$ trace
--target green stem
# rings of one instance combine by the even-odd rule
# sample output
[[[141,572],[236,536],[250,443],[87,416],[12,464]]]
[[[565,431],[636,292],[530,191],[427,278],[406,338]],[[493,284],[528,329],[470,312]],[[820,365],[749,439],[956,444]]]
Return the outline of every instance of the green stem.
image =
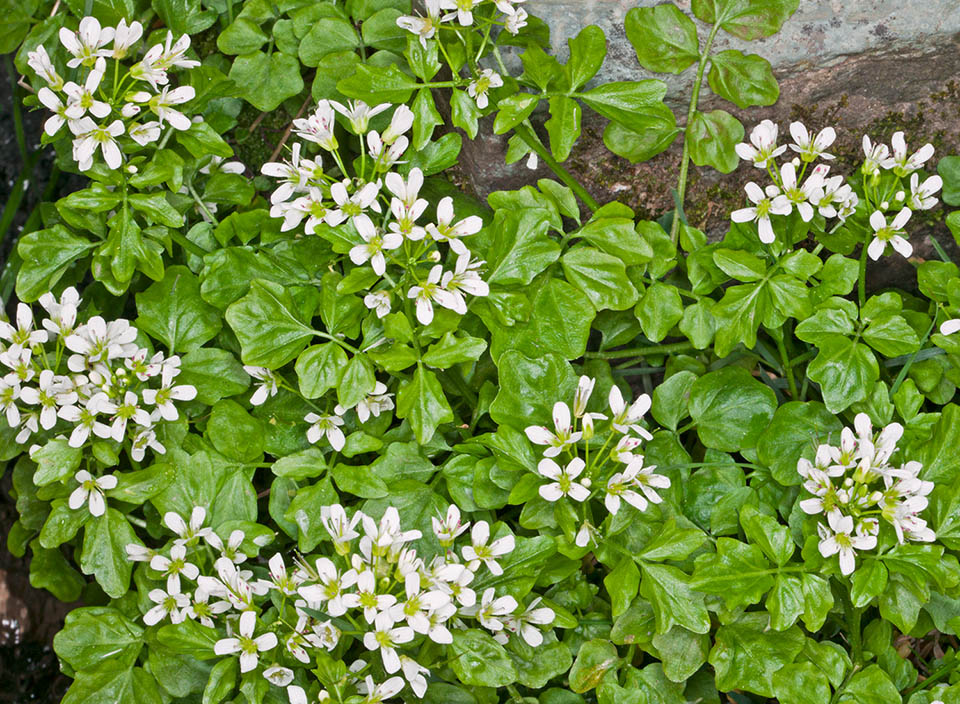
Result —
[[[573,176],[558,162],[552,156],[535,135],[527,120],[525,123],[516,127],[515,132],[547,165],[561,181],[571,189],[593,213],[600,208],[599,204]]]
[[[851,646],[851,655],[854,666],[858,667],[863,664],[863,656],[861,622],[862,613],[863,609],[854,606],[844,586],[840,591],[843,602],[848,634]]]
[[[611,359],[618,359],[630,357],[643,357],[653,355],[682,353],[693,349],[693,344],[690,341],[658,345],[642,346],[608,352],[585,352],[584,358]]]
[[[686,191],[690,156],[686,131],[689,127],[696,112],[706,64],[709,58],[709,53],[720,26],[718,22],[712,27],[699,61],[696,77],[691,94],[684,134],[684,142],[677,191],[677,211],[674,215],[671,227],[671,239],[674,244],[678,242],[680,221],[679,212],[683,205]]]
[[[188,184],[188,190],[191,195],[199,207],[214,225],[218,225],[219,224],[218,220],[209,209],[205,202],[204,203],[192,184]]]
[[[794,400],[798,400],[799,396],[790,358],[786,349],[785,342],[782,335],[776,338],[778,352],[779,350],[784,373],[787,379],[791,395]]]
[[[206,256],[208,253],[199,246],[185,237],[185,236],[175,229],[170,228],[171,238],[176,242],[181,245],[181,247],[189,253],[195,256],[202,257]]]
[[[889,396],[891,400],[904,380],[911,366],[919,353],[928,340],[934,329],[936,324],[936,311],[933,319],[916,351],[911,355],[898,374],[890,390]],[[939,304],[936,309],[939,310]]]
[[[859,264],[858,287],[858,295],[859,305],[861,308],[865,305],[866,299],[866,291],[865,287],[866,275],[866,267],[868,252],[868,243],[864,243],[862,246],[862,250]]]

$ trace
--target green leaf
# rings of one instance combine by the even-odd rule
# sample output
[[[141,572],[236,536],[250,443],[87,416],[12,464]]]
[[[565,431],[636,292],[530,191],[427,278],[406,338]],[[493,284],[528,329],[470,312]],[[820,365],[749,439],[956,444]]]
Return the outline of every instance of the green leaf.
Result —
[[[296,494],[284,513],[284,518],[288,521],[294,522],[298,529],[298,547],[303,552],[311,551],[323,540],[329,538],[329,534],[323,524],[321,516],[321,507],[339,502],[329,477],[326,477],[316,483],[297,489]]]
[[[652,396],[652,405],[651,412],[655,420],[661,425],[671,430],[676,430],[680,420],[688,416],[688,402],[690,389],[697,378],[696,374],[688,370],[681,370],[667,378],[654,389]]]
[[[125,549],[127,544],[141,544],[125,516],[115,509],[109,507],[102,516],[94,518],[86,525],[80,562],[81,569],[85,574],[94,576],[106,594],[114,598],[119,598],[127,592],[134,563],[128,560]]]
[[[486,257],[488,283],[504,285],[528,285],[534,277],[559,258],[561,247],[547,235],[549,223],[546,211],[534,209],[518,210],[497,210],[492,227],[493,241]]]
[[[62,438],[54,438],[35,451],[30,453],[30,459],[37,463],[37,468],[33,476],[33,481],[36,486],[45,486],[54,482],[64,481],[73,475],[79,467],[84,454],[81,449],[70,447],[67,440]]]
[[[716,544],[716,553],[699,556],[696,561],[696,567],[691,583],[693,587],[699,591],[723,596],[728,609],[747,606],[758,603],[774,584],[770,563],[765,559],[761,550],[756,546],[726,537],[719,537]]]
[[[337,388],[343,375],[348,362],[347,355],[339,345],[333,342],[311,346],[302,352],[297,359],[295,367],[301,393],[308,399],[319,398],[331,388]]]
[[[146,290],[137,294],[136,299],[139,315],[136,322],[137,326],[155,338],[165,343],[171,353],[182,353],[194,351],[216,335],[223,325],[220,312],[201,298],[199,280],[185,266],[174,266],[166,269],[163,280],[153,284]]]
[[[429,443],[440,423],[453,422],[454,417],[439,381],[434,373],[419,365],[411,381],[401,382],[397,395],[397,416],[408,420],[418,441],[422,445]]]
[[[440,340],[432,344],[427,350],[423,358],[424,363],[435,368],[446,369],[456,364],[475,361],[479,359],[487,347],[487,342],[482,339],[463,334],[458,337],[452,332],[447,332]]]
[[[268,112],[276,109],[285,99],[299,94],[305,88],[300,72],[300,63],[297,58],[276,50],[269,55],[259,51],[239,56],[230,68],[229,77],[240,89],[242,97],[259,110]]]
[[[401,16],[409,12],[409,5],[402,10],[392,7],[385,7],[375,13],[364,21],[362,27],[362,33],[364,44],[379,49],[389,50],[399,53],[405,49],[409,33],[404,29],[398,26],[397,19]]]
[[[486,633],[478,629],[454,630],[453,641],[449,647],[455,656],[450,662],[450,666],[461,683],[468,686],[479,687],[499,687],[511,684],[516,680],[517,672],[512,660],[502,646]]]
[[[667,633],[675,624],[695,633],[705,634],[710,630],[710,619],[704,604],[703,596],[692,588],[689,576],[674,566],[643,562],[642,567],[642,577],[640,594],[653,605],[656,623],[656,633]]]
[[[162,704],[163,700],[159,692],[155,678],[141,668],[118,668],[107,662],[95,668],[78,672],[74,681],[63,699],[61,704],[114,704],[118,702],[131,702],[135,701],[139,704]]]
[[[707,113],[696,111],[686,131],[686,141],[692,161],[699,166],[710,166],[723,173],[731,173],[739,164],[739,159],[734,150],[735,145],[744,139],[744,129],[742,123],[724,110],[715,110]]]
[[[737,50],[726,50],[710,55],[711,67],[707,77],[711,90],[719,96],[735,104],[742,109],[752,106],[764,106],[773,105],[779,97],[779,86],[774,76],[769,61],[756,54],[745,55]]]
[[[635,309],[635,314],[642,327],[644,334],[653,342],[658,342],[667,336],[670,331],[681,319],[683,315],[683,306],[678,289],[674,286],[660,282],[655,282],[649,286],[637,305]]]
[[[762,550],[766,557],[780,567],[784,566],[791,558],[795,550],[795,545],[786,526],[782,525],[773,517],[760,513],[754,506],[746,505],[740,509],[740,521],[748,540]]]
[[[569,686],[572,691],[578,693],[588,692],[598,686],[606,673],[619,664],[619,658],[616,648],[608,640],[594,639],[586,642],[581,646],[569,674]]]
[[[562,163],[567,159],[581,133],[581,107],[575,100],[565,96],[555,96],[550,98],[549,103],[551,117],[545,122],[545,127],[549,136],[550,148],[555,158]]]
[[[369,359],[364,355],[359,354],[351,358],[343,371],[343,375],[337,389],[338,402],[345,408],[353,408],[366,396],[372,392],[376,383],[375,371]]]
[[[181,227],[184,222],[184,218],[169,202],[163,193],[153,193],[149,194],[135,193],[127,197],[128,203],[136,210],[146,215],[148,219],[154,223],[165,225],[169,227]]]
[[[943,185],[942,198],[945,203],[952,206],[956,206],[960,205],[960,156],[945,156],[937,163],[937,171],[943,180]]]
[[[535,359],[530,358],[517,351],[506,351],[499,360],[500,385],[498,393],[490,408],[491,418],[500,425],[508,425],[522,432],[529,424],[552,425],[552,408],[556,401],[572,397],[576,387],[576,378],[568,362],[554,354],[546,354]]]
[[[581,290],[589,298],[595,309],[626,310],[635,304],[639,295],[627,276],[625,264],[618,258],[590,247],[577,247],[568,251],[561,259],[562,267],[568,281]]]
[[[226,457],[240,463],[253,463],[261,459],[265,443],[265,434],[262,422],[248,413],[244,407],[232,400],[225,399],[220,401],[211,409],[206,428],[206,436],[217,451]]]
[[[696,26],[693,21],[672,3],[665,3],[652,7],[636,7],[627,12],[625,23],[626,36],[634,48],[639,62],[644,68],[657,73],[681,73],[699,59],[700,50]]]
[[[956,451],[960,444],[960,406],[951,403],[942,409],[942,414],[933,429],[931,440],[923,445],[918,458],[923,463],[922,479],[938,483],[951,483],[956,481],[960,475],[960,454]]]
[[[651,246],[639,233],[632,218],[620,217],[595,217],[582,227],[576,234],[599,249],[622,260],[624,265],[628,266],[647,263],[654,258],[654,252]],[[655,228],[659,226],[654,223]]]
[[[299,57],[301,62],[307,66],[315,67],[324,56],[331,53],[353,50],[360,44],[360,38],[352,25],[344,19],[333,17],[324,17],[315,22],[308,33],[302,38],[299,47]]]
[[[879,378],[879,368],[876,358],[867,346],[839,335],[832,335],[822,340],[818,355],[808,366],[807,374],[810,379],[819,383],[825,406],[831,413],[839,413],[854,403],[863,400],[867,397],[867,392]]]
[[[717,688],[723,691],[741,689],[767,697],[774,697],[773,675],[784,666],[793,662],[803,649],[805,636],[797,626],[782,632],[770,632],[766,630],[768,620],[765,614],[745,614],[736,622],[721,626],[717,631],[714,646],[710,653],[709,662],[715,668]]]
[[[843,689],[838,702],[856,704],[887,704],[901,698],[898,690],[889,677],[878,665],[870,665],[865,669],[855,674]]]
[[[753,378],[751,374],[741,367],[730,366],[704,375],[693,384],[690,391],[689,408],[691,417],[697,426],[698,435],[705,446],[723,451],[732,452],[754,447],[760,434],[772,418],[777,407],[776,395],[769,387]]]
[[[191,619],[188,619],[178,624],[167,624],[160,627],[156,635],[159,643],[177,652],[199,660],[205,660],[215,657],[214,646],[218,638],[217,632]]]
[[[783,704],[830,704],[831,691],[829,681],[824,673],[811,663],[787,664],[773,674],[773,688],[777,699]]]
[[[892,313],[886,313],[873,318],[863,333],[863,338],[869,345],[882,354],[888,357],[893,357],[912,353],[920,348],[920,340],[916,332],[902,316]]]
[[[693,0],[692,7],[694,14],[703,21],[712,24],[716,23],[727,32],[741,39],[749,41],[776,34],[784,23],[798,8],[800,0]]]
[[[733,347],[742,342],[748,348],[754,347],[757,340],[757,331],[761,322],[769,312],[772,305],[770,293],[764,281],[732,286],[727,288],[722,299],[709,310],[716,320],[716,339],[715,344],[717,355],[722,357],[727,355]]]
[[[241,394],[250,386],[251,378],[231,353],[220,349],[198,349],[183,356],[181,362],[181,374],[177,379],[178,383],[193,385],[197,390],[197,401],[211,406],[222,398]]]
[[[219,704],[234,690],[239,672],[239,658],[228,657],[215,664],[211,670],[208,682],[204,689],[202,697],[201,704]]]
[[[420,89],[411,107],[414,116],[412,145],[415,150],[420,151],[428,144],[436,127],[445,123],[437,108],[432,93],[429,89]]]
[[[23,261],[17,274],[16,285],[17,298],[25,302],[30,302],[39,298],[42,294],[52,290],[71,264],[83,256],[97,245],[74,235],[62,225],[57,224],[50,228],[24,234],[19,239],[17,250]]]
[[[607,118],[619,122],[631,129],[640,115],[641,117],[646,109],[662,105],[662,100],[666,93],[666,84],[660,80],[649,79],[635,82],[616,82],[606,83],[578,95],[582,100],[595,111]]]
[[[165,489],[175,478],[176,474],[173,468],[166,464],[156,464],[148,468],[130,472],[116,472],[112,475],[118,479],[117,487],[106,492],[107,498],[114,499],[136,505],[142,504]]]
[[[247,17],[238,17],[217,36],[217,48],[225,54],[234,55],[246,54],[257,51],[269,38],[257,23]]]
[[[362,100],[371,105],[387,102],[397,104],[408,102],[418,85],[415,80],[401,71],[393,64],[385,67],[362,63],[357,65],[355,73],[337,82],[337,89],[347,97]]]
[[[463,129],[470,139],[476,138],[479,129],[478,122],[481,112],[476,103],[465,91],[453,89],[450,96],[451,112],[451,121],[454,126]]]
[[[607,574],[603,580],[605,586],[610,597],[613,618],[616,618],[627,609],[637,594],[640,580],[640,573],[633,559],[624,556],[614,569]]]
[[[152,0],[152,6],[167,27],[177,36],[184,34],[197,34],[207,29],[215,23],[218,15],[216,11],[210,9],[204,10],[199,0]]]
[[[571,91],[577,91],[596,75],[603,63],[607,52],[606,40],[603,30],[595,25],[589,25],[581,30],[576,37],[568,38],[569,58],[564,69],[569,87]]]
[[[712,255],[714,263],[725,273],[731,277],[746,282],[752,282],[760,280],[765,274],[767,269],[766,262],[761,258],[746,251],[721,248],[714,250]]]
[[[243,361],[247,364],[276,369],[295,358],[313,335],[313,330],[300,319],[290,293],[283,287],[267,280],[257,279],[252,282],[249,293],[228,307],[225,317],[241,343]]]
[[[521,638],[511,638],[508,642],[507,648],[517,671],[517,683],[535,689],[543,689],[550,680],[569,671],[573,661],[569,647],[564,643],[558,642],[553,634],[548,634],[540,645],[535,647],[528,644]]]
[[[176,140],[193,156],[197,158],[213,155],[227,158],[233,155],[233,150],[225,140],[206,122],[194,122],[187,131],[176,131],[175,136]]]
[[[62,630],[54,636],[53,645],[58,656],[76,670],[87,670],[107,661],[116,669],[126,669],[134,664],[143,644],[143,628],[131,621],[118,610],[110,607],[80,607],[69,612]]]
[[[498,104],[499,110],[494,121],[493,130],[495,134],[503,134],[518,125],[530,116],[539,103],[539,96],[528,93],[516,93],[500,100]]]
[[[832,436],[836,437],[842,429],[842,423],[820,403],[791,401],[777,408],[773,418],[758,440],[757,449],[760,462],[770,467],[774,479],[786,486],[800,485],[802,478],[797,471],[797,463],[800,458],[813,459],[818,445],[827,441]]]
[[[604,144],[613,152],[636,164],[650,159],[666,150],[675,140],[680,131],[677,127],[675,114],[665,105],[649,107],[630,122],[629,126],[613,121],[608,124],[603,133]]]
[[[688,306],[684,309],[683,317],[678,325],[680,332],[685,335],[698,350],[706,349],[714,339],[717,327],[717,323],[711,311],[711,306],[700,301],[692,305]]]

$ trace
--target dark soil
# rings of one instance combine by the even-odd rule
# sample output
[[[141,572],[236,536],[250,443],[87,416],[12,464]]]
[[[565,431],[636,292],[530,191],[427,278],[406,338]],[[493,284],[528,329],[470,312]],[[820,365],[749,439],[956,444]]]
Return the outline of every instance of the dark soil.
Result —
[[[29,557],[16,558],[6,549],[6,537],[18,514],[11,495],[10,471],[0,481],[0,703],[29,702],[55,703],[62,699],[70,680],[60,672],[57,658],[52,649],[52,637],[61,627],[67,608],[46,591],[32,588],[29,582]],[[0,205],[6,206],[24,167],[13,111],[14,102],[23,99],[22,87],[14,94],[15,76],[11,78],[12,60],[5,56],[0,61]],[[53,168],[53,150],[47,150],[36,162],[11,227],[6,234],[0,233],[0,271],[4,268],[20,232],[48,185]],[[43,122],[43,113],[21,110],[27,154],[38,151]],[[51,196],[56,197],[72,188],[67,179],[59,179]]]

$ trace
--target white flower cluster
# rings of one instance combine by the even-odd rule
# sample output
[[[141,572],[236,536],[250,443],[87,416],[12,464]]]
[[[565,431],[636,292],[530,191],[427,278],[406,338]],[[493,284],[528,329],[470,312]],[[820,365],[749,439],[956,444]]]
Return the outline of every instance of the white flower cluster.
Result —
[[[227,635],[214,644],[217,655],[239,654],[240,672],[255,671],[264,656],[271,662],[261,673],[270,683],[287,689],[290,702],[308,702],[305,688],[295,682],[294,669],[281,664],[279,645],[283,642],[287,664],[311,666],[313,650],[332,651],[346,639],[364,656],[350,664],[352,682],[368,704],[395,696],[408,684],[416,697],[424,697],[430,671],[413,657],[426,639],[443,646],[453,642],[452,630],[467,628],[464,618],[476,621],[503,643],[514,633],[534,647],[544,642],[541,627],[554,620],[553,610],[539,605],[539,597],[524,607],[512,596],[498,596],[492,587],[478,594],[470,587],[481,568],[497,576],[504,572],[497,560],[513,551],[516,542],[511,534],[490,541],[490,525],[483,521],[473,524],[469,545],[462,546],[459,557],[454,547],[455,540],[469,529],[456,506],[450,506],[445,516],[433,519],[433,532],[446,552],[426,564],[411,543],[423,537],[418,530],[402,530],[398,510],[390,506],[379,521],[357,510],[351,517],[340,504],[321,507],[321,519],[333,542],[334,554],[313,559],[298,558],[289,571],[280,552],[269,559],[269,579],[255,579],[252,571],[237,568],[246,557],[236,549],[245,537],[236,530],[227,547],[211,529],[202,527],[206,512],[195,508],[189,524],[172,512],[164,517],[166,525],[178,535],[167,556],[133,544],[127,548],[130,559],[148,561],[158,580],[166,577],[166,589],[153,589],[148,596],[156,605],[143,616],[146,624],[153,625],[168,617],[174,624],[191,617],[212,628],[216,617],[224,614]],[[214,562],[215,576],[203,575],[191,559],[204,559],[201,538],[223,554]],[[266,624],[262,619],[274,604],[268,597],[274,591],[282,600],[281,613]],[[197,584],[192,597],[182,591],[182,577]],[[321,690],[318,700],[325,701],[329,695]]]
[[[369,118],[391,107],[385,103],[372,108],[359,101],[346,106],[323,99],[310,117],[293,121],[297,134],[331,154],[342,174],[346,174],[334,129],[336,112],[343,114],[362,141],[365,135],[370,157],[374,160],[373,173],[369,177],[334,179],[323,171],[320,155],[311,160],[301,157],[301,144],[294,144],[291,161],[263,165],[263,174],[283,180],[271,197],[271,216],[283,219],[282,231],[289,231],[305,221],[305,232],[312,235],[319,226],[350,227],[363,241],[350,249],[349,258],[357,267],[368,263],[377,277],[363,301],[380,319],[391,311],[395,297],[415,299],[417,319],[426,326],[434,319],[434,304],[463,315],[467,309],[465,295],[486,296],[490,290],[477,271],[484,262],[475,260],[461,239],[479,232],[483,221],[477,216],[456,220],[452,198],[446,196],[437,205],[436,222],[417,224],[430,204],[418,194],[425,180],[420,168],[413,168],[406,179],[391,170],[410,145],[405,134],[413,125],[413,112],[403,104],[395,110],[388,128],[381,133],[369,129]],[[457,257],[453,270],[444,270],[437,244],[444,242]],[[388,272],[388,264],[396,266],[400,273]]]
[[[50,292],[38,299],[48,315],[37,328],[31,307],[23,303],[18,304],[15,324],[0,320],[0,368],[9,370],[0,378],[0,410],[9,426],[20,428],[15,440],[21,444],[40,431],[69,431],[68,445],[75,448],[82,447],[92,436],[120,443],[129,438],[131,459],[140,462],[149,448],[161,454],[166,451],[157,439],[155,429],[160,420],[174,421],[180,416],[175,402],[193,400],[197,391],[192,385],[179,385],[174,381],[180,372],[180,359],[176,356],[166,358],[161,351],[154,354],[134,343],[139,332],[124,318],[108,322],[98,315],[76,326],[78,305],[82,302],[75,288],[65,290],[58,301]],[[102,504],[90,494],[92,511]],[[77,480],[84,486],[92,478],[78,475]],[[82,506],[83,498],[70,501]]]
[[[341,451],[345,445],[346,438],[341,428],[345,422],[343,416],[350,410],[337,403],[331,413],[320,414],[311,412],[305,415],[304,420],[311,425],[307,431],[307,439],[311,444],[315,444],[325,437],[335,451]],[[387,392],[387,387],[383,382],[377,381],[373,389],[353,407],[360,422],[365,423],[371,416],[378,417],[382,412],[394,409],[393,394]],[[245,371],[260,383],[250,398],[251,405],[259,406],[278,393],[281,380],[277,373],[264,367],[244,366]]]
[[[38,100],[54,114],[45,123],[45,132],[52,137],[66,124],[73,136],[73,156],[82,172],[91,168],[96,150],[100,150],[107,165],[114,170],[122,164],[122,151],[118,139],[124,134],[141,146],[157,141],[165,123],[178,130],[188,130],[192,121],[177,108],[195,97],[195,89],[189,85],[170,89],[168,71],[175,68],[189,69],[201,65],[185,56],[191,42],[186,33],[175,42],[168,31],[165,43],[155,45],[136,63],[121,72],[121,64],[141,41],[144,27],[136,20],[128,24],[123,20],[115,27],[103,27],[94,16],[82,18],[77,32],[61,27],[59,34],[61,44],[72,57],[67,63],[68,68],[82,68],[87,71],[81,83],[66,81],[60,76],[46,49],[41,45],[28,54],[28,64],[48,85],[38,90]],[[151,119],[141,122],[134,120],[145,106],[153,113]],[[113,61],[112,73],[108,68],[107,60]],[[113,80],[103,81],[108,72]]]
[[[501,24],[507,32],[515,35],[527,24],[528,14],[524,9],[515,6],[521,4],[526,0],[425,0],[426,16],[402,16],[397,19],[397,26],[418,36],[421,44],[425,47],[427,40],[434,39],[444,24],[456,20],[461,27],[469,27],[479,20],[482,25]],[[474,11],[484,6],[494,6],[503,16],[490,18],[475,16]]]
[[[892,526],[900,543],[907,541],[933,542],[936,536],[919,515],[928,505],[927,497],[934,487],[933,483],[918,478],[923,465],[911,460],[898,468],[890,464],[890,459],[897,450],[897,444],[903,433],[903,426],[893,422],[875,434],[868,416],[862,412],[855,417],[854,430],[843,428],[839,447],[827,444],[819,444],[814,462],[801,458],[798,462],[798,471],[805,480],[803,487],[815,497],[800,501],[800,508],[809,515],[825,514],[829,525],[818,524],[820,553],[826,558],[838,553],[841,573],[847,576],[854,571],[856,550],[871,550],[877,546],[881,518]]]
[[[764,188],[751,181],[745,187],[748,198],[754,205],[732,212],[731,219],[735,222],[757,222],[760,241],[769,244],[776,241],[771,216],[788,216],[795,208],[804,222],[811,222],[815,211],[825,218],[838,218],[841,222],[854,213],[860,203],[859,197],[839,174],[828,178],[829,164],[818,164],[806,175],[807,170],[817,159],[832,160],[834,156],[826,152],[836,139],[836,131],[829,126],[813,136],[801,122],[791,122],[790,131],[793,142],[788,145],[777,145],[778,126],[770,120],[764,120],[751,131],[750,144],[742,143],[736,146],[737,154],[757,168],[767,170],[773,182]],[[912,254],[912,247],[904,235],[903,228],[914,210],[934,208],[938,202],[935,194],[942,188],[942,179],[935,175],[920,183],[917,171],[933,156],[934,148],[929,143],[908,157],[903,132],[896,132],[892,138],[892,154],[886,145],[872,143],[868,135],[863,137],[864,162],[860,169],[865,178],[865,194],[871,214],[869,220],[873,233],[867,254],[875,261],[882,256],[888,243],[905,258]],[[785,152],[789,148],[798,155],[778,168],[775,159]],[[896,178],[880,184],[881,170],[889,171]],[[902,189],[900,180],[910,175],[909,195]],[[895,209],[896,214],[888,224],[884,211]]]
[[[623,500],[641,512],[651,503],[661,503],[662,499],[656,490],[671,487],[670,478],[653,472],[657,466],[644,466],[644,455],[633,454],[643,440],[651,440],[652,436],[640,423],[651,405],[651,398],[644,393],[629,405],[616,385],[612,386],[608,398],[610,415],[585,410],[595,385],[595,380],[581,375],[573,403],[573,414],[565,402],[556,402],[553,408],[554,430],[541,426],[528,426],[525,430],[528,439],[535,444],[547,446],[536,470],[548,481],[539,488],[540,497],[552,503],[565,497],[582,504],[594,495],[603,495],[604,504],[610,515],[617,515]],[[597,433],[595,421],[610,420],[605,442],[590,461],[590,442]],[[584,548],[591,540],[596,541],[598,531],[586,516],[574,542]],[[562,467],[554,458],[565,452],[570,460]],[[581,440],[585,446],[586,460],[579,458],[578,449]],[[600,489],[593,489],[595,482]]]

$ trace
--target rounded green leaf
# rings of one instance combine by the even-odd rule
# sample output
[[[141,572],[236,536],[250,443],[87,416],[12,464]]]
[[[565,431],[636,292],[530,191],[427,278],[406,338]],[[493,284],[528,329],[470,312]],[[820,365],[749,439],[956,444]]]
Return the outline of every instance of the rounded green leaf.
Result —
[[[803,481],[797,470],[797,462],[802,457],[812,460],[819,444],[827,441],[831,434],[835,435],[842,430],[842,423],[821,403],[791,401],[777,409],[771,421],[758,440],[757,449],[760,461],[770,467],[773,477],[780,483],[787,486],[798,485]]]
[[[690,414],[697,427],[698,435],[705,446],[728,452],[733,452],[754,446],[759,436],[772,418],[777,407],[776,396],[770,388],[756,379],[746,370],[740,367],[731,366],[706,374],[691,386],[689,405]]]
[[[686,131],[686,140],[689,147],[691,160],[698,166],[710,166],[723,173],[729,173],[736,169],[740,160],[734,150],[735,146],[743,140],[745,132],[742,123],[724,110],[715,110],[708,113],[696,111]]]
[[[708,82],[712,91],[719,96],[734,103],[741,109],[753,106],[764,106],[773,105],[779,97],[779,87],[769,62],[764,58],[755,54],[746,55],[736,50],[725,50],[710,56],[711,66],[708,76]]]
[[[681,73],[699,59],[700,50],[696,24],[673,3],[665,3],[652,7],[639,7],[628,10],[625,21],[625,30],[628,39],[634,47],[639,63],[648,70],[660,73]]]

